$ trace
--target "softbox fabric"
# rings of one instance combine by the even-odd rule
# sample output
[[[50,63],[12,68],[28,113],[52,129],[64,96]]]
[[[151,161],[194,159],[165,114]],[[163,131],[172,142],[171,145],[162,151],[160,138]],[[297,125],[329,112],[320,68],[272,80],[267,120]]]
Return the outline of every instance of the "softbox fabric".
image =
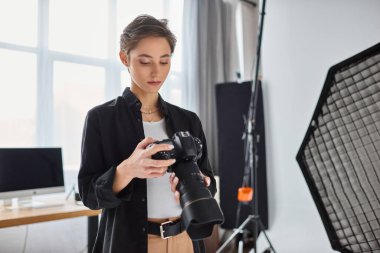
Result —
[[[380,252],[380,43],[330,68],[327,75],[320,97],[305,137],[297,155],[297,159],[319,212],[333,249],[342,252]]]
[[[225,222],[220,226],[227,229],[236,228],[236,218],[238,202],[237,197],[238,188],[242,185],[245,161],[244,154],[244,141],[242,138],[245,128],[243,117],[248,112],[251,94],[251,89],[252,82],[245,82],[241,83],[232,82],[216,84],[217,123],[218,129],[218,151],[219,155],[218,160],[219,165],[218,174],[220,178],[220,206],[224,214]],[[261,136],[258,145],[257,185],[255,190],[257,195],[259,214],[264,227],[268,229],[268,216],[267,193],[265,145],[265,130],[262,89],[259,82],[258,93],[257,109],[256,118],[256,132]],[[239,225],[252,213],[252,206],[250,204],[241,206]],[[245,228],[253,230],[252,225],[249,225]]]

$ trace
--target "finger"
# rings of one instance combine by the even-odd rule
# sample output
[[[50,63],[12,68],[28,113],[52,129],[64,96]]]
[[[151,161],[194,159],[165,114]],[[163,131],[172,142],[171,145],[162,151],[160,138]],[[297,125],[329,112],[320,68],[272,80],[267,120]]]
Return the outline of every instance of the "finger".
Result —
[[[180,195],[178,191],[175,191],[174,194],[175,200],[178,204],[180,201]]]
[[[171,184],[175,176],[175,175],[174,171],[173,173],[170,173],[169,180],[170,184]]]
[[[153,167],[167,167],[174,164],[176,160],[175,159],[163,160],[156,160],[148,158],[147,158],[143,160],[143,164],[144,166]]]
[[[156,140],[150,137],[145,137],[142,141],[137,144],[136,148],[143,149],[144,149],[150,144],[156,141]]]
[[[158,178],[163,176],[165,174],[159,173],[150,173],[152,174],[148,174],[144,177],[147,178]]]
[[[166,172],[168,168],[166,167],[148,167],[146,168],[145,169],[145,173],[148,174],[157,174],[164,175]]]
[[[178,184],[179,180],[178,177],[174,177],[174,179],[172,181],[171,186],[171,190],[172,192],[176,192],[176,188]]]
[[[200,171],[201,176],[202,175],[204,182],[207,188],[211,183],[211,181],[210,177],[206,176]]]
[[[154,155],[156,153],[162,151],[169,151],[173,149],[174,147],[173,145],[169,144],[156,144],[147,149],[147,155],[150,156]]]
[[[205,176],[204,179],[204,180],[206,187],[209,187],[211,183],[211,181],[210,177]]]

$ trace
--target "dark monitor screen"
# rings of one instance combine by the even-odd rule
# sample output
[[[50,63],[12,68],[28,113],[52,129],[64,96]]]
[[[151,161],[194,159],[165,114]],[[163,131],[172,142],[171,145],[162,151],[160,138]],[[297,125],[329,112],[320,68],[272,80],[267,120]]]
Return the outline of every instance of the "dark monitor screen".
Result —
[[[0,196],[7,192],[25,191],[25,190],[60,187],[64,186],[64,180],[61,148],[0,148]],[[38,194],[36,191],[31,194]]]

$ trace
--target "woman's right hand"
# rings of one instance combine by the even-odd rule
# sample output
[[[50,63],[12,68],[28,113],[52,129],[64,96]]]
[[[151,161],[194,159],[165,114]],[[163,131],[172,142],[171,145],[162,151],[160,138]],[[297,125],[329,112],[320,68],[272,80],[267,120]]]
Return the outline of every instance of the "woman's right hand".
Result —
[[[155,144],[147,148],[148,145],[156,141],[153,138],[147,137],[137,145],[134,151],[129,158],[125,160],[117,166],[116,171],[113,187],[114,193],[117,193],[123,189],[134,178],[154,178],[159,177],[165,174],[169,166],[175,163],[175,159],[163,160],[155,160],[151,158],[152,155],[160,151],[166,151],[170,150],[174,148],[171,144]]]
[[[136,147],[134,151],[130,157],[122,162],[119,166],[121,170],[124,170],[134,178],[152,178],[159,177],[165,174],[169,166],[175,163],[175,159],[163,160],[155,160],[150,157],[160,151],[165,151],[172,150],[174,147],[168,144],[155,144],[147,148],[148,145],[156,141],[153,138],[147,137],[140,142]]]

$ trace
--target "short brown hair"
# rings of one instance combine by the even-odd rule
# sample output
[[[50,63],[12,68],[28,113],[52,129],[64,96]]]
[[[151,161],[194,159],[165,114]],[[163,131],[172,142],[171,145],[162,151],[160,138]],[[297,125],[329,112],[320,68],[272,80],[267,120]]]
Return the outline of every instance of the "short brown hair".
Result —
[[[149,15],[138,15],[124,30],[120,37],[120,50],[126,52],[128,55],[131,50],[136,47],[140,40],[149,37],[162,37],[166,38],[168,42],[171,49],[171,53],[173,54],[176,43],[176,38],[174,34],[168,28],[166,19],[161,19],[159,20]]]

